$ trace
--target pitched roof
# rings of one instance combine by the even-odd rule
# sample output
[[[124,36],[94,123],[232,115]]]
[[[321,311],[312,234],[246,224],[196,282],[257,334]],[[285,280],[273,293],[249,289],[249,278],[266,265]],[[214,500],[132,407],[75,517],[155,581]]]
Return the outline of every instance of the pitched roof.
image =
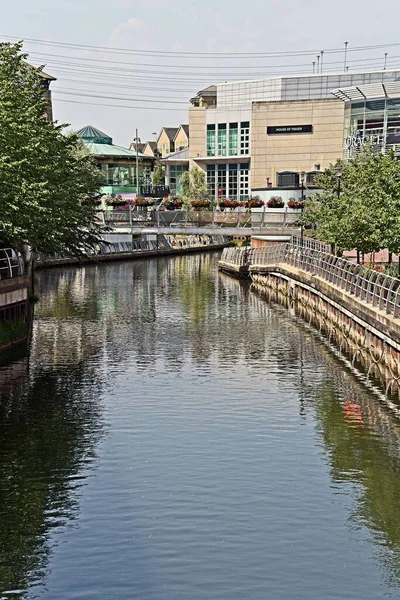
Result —
[[[99,143],[85,142],[87,148],[90,154],[96,156],[124,157],[135,159],[136,157],[136,152],[123,147],[110,144]],[[152,157],[150,157],[141,153],[138,153],[138,157],[142,159],[148,159]]]
[[[200,95],[204,93],[211,93],[216,94],[217,90],[217,86],[216,85],[212,85],[205,88],[203,89],[198,92],[197,95]]]
[[[174,142],[180,130],[180,129],[184,129],[183,130],[189,140],[189,125],[187,124],[181,124],[176,133],[174,137]]]
[[[157,150],[157,142],[153,141],[147,141],[145,145],[146,146],[148,145],[153,151]]]
[[[136,144],[135,142],[132,142],[130,145],[129,149],[136,152],[136,147],[138,148],[138,152],[141,153],[143,153],[143,151],[146,145],[146,143],[140,143]]]
[[[175,152],[160,160],[161,163],[173,163],[174,161],[179,162],[185,163],[189,162],[189,148],[185,148],[185,149]]]
[[[172,143],[174,139],[179,128],[177,127],[163,127],[158,137],[158,139],[159,139],[163,131],[165,132],[168,138]]]
[[[82,138],[84,142],[90,143],[103,144],[107,144],[112,145],[112,138],[106,134],[94,127],[90,125],[84,127],[77,132],[77,135]]]

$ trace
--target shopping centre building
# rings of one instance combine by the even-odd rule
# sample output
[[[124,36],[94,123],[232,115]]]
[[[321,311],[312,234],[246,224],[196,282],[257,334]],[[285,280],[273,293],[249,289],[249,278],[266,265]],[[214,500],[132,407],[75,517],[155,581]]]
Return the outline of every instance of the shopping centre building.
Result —
[[[190,145],[188,150],[179,156],[172,154],[165,162],[168,175],[173,173],[175,184],[177,174],[194,165],[205,171],[211,195],[216,199],[220,196],[242,199],[251,193],[261,195],[264,199],[277,194],[282,197],[299,195],[302,181],[306,188],[312,189],[315,174],[340,158],[347,158],[368,142],[384,151],[390,146],[400,151],[400,69],[369,72],[283,77],[271,79],[225,83],[202,90],[192,99],[189,111]]]

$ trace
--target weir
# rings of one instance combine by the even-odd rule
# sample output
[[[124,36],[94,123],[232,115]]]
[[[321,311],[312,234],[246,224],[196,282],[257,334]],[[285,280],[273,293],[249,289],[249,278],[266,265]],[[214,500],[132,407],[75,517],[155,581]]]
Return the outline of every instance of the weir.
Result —
[[[251,278],[255,290],[269,295],[274,294],[276,300],[287,303],[306,313],[311,312],[322,330],[355,360],[361,362],[368,373],[381,378],[388,389],[399,392],[400,374],[400,280],[330,254],[326,245],[315,241],[294,237],[290,242],[255,249],[239,248],[225,249],[219,262],[219,269],[237,276]]]

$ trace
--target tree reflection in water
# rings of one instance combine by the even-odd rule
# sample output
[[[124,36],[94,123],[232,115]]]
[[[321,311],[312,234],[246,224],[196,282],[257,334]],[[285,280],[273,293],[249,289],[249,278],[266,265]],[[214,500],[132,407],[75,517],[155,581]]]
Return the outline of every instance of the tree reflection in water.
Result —
[[[317,332],[282,306],[271,304],[252,293],[247,284],[216,272],[216,255],[201,255],[45,272],[41,273],[38,288],[41,300],[38,306],[30,362],[20,361],[0,373],[0,591],[32,588],[47,573],[51,532],[73,524],[78,513],[79,489],[94,467],[96,444],[105,431],[100,399],[116,372],[126,369],[148,373],[170,371],[181,373],[185,368],[240,379],[241,368],[256,379],[263,372],[267,363],[279,385],[276,395],[294,380],[302,421],[314,424],[318,439],[322,440],[333,486],[346,490],[347,483],[352,486],[353,507],[348,519],[354,535],[366,528],[371,534],[387,579],[395,586],[400,586],[400,516],[397,510],[397,500],[400,496],[400,422],[394,405],[390,408],[335,356]]]

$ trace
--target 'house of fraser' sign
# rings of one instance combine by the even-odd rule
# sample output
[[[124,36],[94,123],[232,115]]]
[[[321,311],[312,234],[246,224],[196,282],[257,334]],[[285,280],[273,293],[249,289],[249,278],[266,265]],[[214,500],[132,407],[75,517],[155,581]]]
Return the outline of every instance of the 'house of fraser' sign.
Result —
[[[313,133],[313,125],[309,124],[304,125],[300,125],[280,126],[267,126],[267,134],[270,135],[286,134],[290,134]]]

